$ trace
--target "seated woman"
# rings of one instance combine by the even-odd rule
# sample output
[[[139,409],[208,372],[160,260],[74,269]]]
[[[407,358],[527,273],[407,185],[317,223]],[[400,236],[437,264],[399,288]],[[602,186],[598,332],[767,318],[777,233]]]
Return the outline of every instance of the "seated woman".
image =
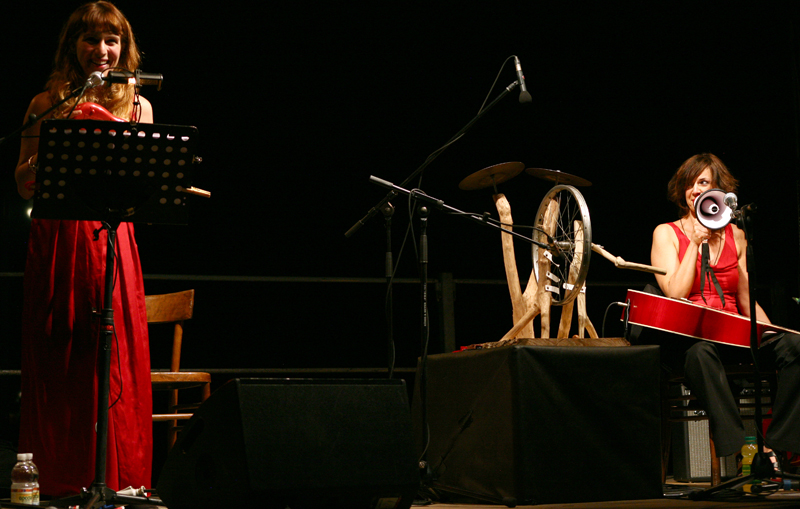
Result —
[[[709,230],[700,223],[695,215],[694,200],[707,190],[717,188],[727,192],[736,192],[737,181],[720,159],[712,154],[705,153],[693,156],[682,164],[668,184],[668,197],[678,206],[679,218],[675,221],[658,225],[653,232],[651,264],[666,269],[666,275],[655,275],[659,286],[666,297],[687,299],[694,303],[750,317],[750,304],[748,274],[746,268],[746,239],[743,231],[731,223],[718,230]],[[745,432],[736,401],[724,374],[723,359],[729,352],[714,343],[699,341],[686,348],[681,360],[685,374],[686,384],[707,411],[717,455],[721,457],[736,453],[744,445]],[[800,452],[800,404],[797,396],[800,392],[800,336],[793,334],[785,334],[761,349],[759,362],[778,370],[778,383],[772,418],[764,444],[775,450]],[[708,244],[707,271],[701,276],[703,242]],[[770,323],[763,309],[756,303],[756,319]]]

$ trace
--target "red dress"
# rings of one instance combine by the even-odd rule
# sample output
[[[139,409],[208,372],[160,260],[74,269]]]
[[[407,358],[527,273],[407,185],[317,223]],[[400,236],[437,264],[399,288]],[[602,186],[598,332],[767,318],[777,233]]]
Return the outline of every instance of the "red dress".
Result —
[[[42,494],[58,497],[77,493],[90,486],[95,477],[96,423],[98,386],[99,324],[92,313],[103,308],[107,231],[102,231],[97,241],[93,240],[94,231],[101,226],[99,222],[33,219],[31,229],[24,280],[21,432],[19,450],[31,453],[40,473],[40,486]],[[116,269],[113,302],[115,333],[111,347],[110,403],[106,485],[113,490],[151,485],[152,441],[152,402],[148,337],[142,273],[132,225],[123,222],[117,230]]]
[[[726,311],[740,315],[736,298],[739,278],[738,271],[738,258],[732,226],[728,224],[725,228],[725,239],[723,247],[716,265],[711,266],[723,292],[724,300],[724,306],[711,280],[706,280],[701,297],[701,256],[697,252],[696,273],[693,285],[687,299],[694,303]],[[673,223],[669,223],[675,231],[679,241],[679,259],[682,260],[690,242],[687,236]]]

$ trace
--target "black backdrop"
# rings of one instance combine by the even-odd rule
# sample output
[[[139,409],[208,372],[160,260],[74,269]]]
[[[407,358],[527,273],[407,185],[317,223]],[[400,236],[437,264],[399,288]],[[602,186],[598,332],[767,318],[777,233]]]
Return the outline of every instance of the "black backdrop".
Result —
[[[534,102],[522,108],[514,91],[428,168],[421,188],[459,210],[494,211],[489,191],[459,191],[457,182],[479,169],[508,160],[559,170],[589,179],[594,185],[581,189],[591,212],[594,241],[630,261],[648,263],[651,228],[676,216],[665,197],[666,181],[685,158],[705,150],[719,155],[740,179],[740,203],[755,202],[759,208],[757,240],[759,299],[769,312],[796,327],[796,307],[788,297],[798,295],[797,43],[794,32],[799,11],[788,3],[606,2],[587,5],[576,2],[436,2],[424,7],[381,2],[205,3],[174,0],[167,2],[116,2],[131,20],[145,55],[142,70],[164,74],[164,89],[142,91],[154,105],[156,123],[197,125],[203,141],[194,185],[212,191],[212,199],[193,198],[189,227],[136,225],[145,274],[183,276],[188,281],[148,278],[148,292],[198,288],[197,314],[188,331],[187,367],[328,367],[379,366],[384,362],[383,285],[362,283],[264,282],[272,276],[382,278],[384,258],[383,222],[377,217],[348,240],[343,234],[386,194],[368,181],[369,174],[399,183],[476,114],[504,60],[514,53],[520,58]],[[3,9],[0,34],[3,50],[1,135],[19,126],[27,104],[46,82],[61,25],[80,1],[45,4],[30,2]],[[497,234],[458,218],[433,213],[429,228],[431,278],[445,271],[464,279],[505,279]],[[4,187],[1,253],[3,341],[8,353],[1,368],[18,368],[19,305],[27,224],[26,203],[17,196],[10,176],[19,148],[13,141],[0,149],[0,159],[9,176]],[[498,339],[510,326],[510,303],[502,284],[459,289],[456,304],[456,332],[460,345]],[[400,365],[412,366],[419,350],[417,289],[406,283],[394,295]],[[530,222],[550,183],[522,174],[503,186],[518,223]],[[650,282],[650,276],[620,270],[595,255],[587,283]],[[599,328],[606,303],[624,298],[624,287],[610,287],[590,294],[590,316]],[[408,220],[406,200],[395,199],[394,242],[398,249]],[[400,258],[399,277],[418,276],[411,248]],[[491,98],[516,79],[510,62],[502,71]],[[527,245],[517,242],[521,274],[530,270]],[[772,304],[769,287],[786,287],[785,297]]]

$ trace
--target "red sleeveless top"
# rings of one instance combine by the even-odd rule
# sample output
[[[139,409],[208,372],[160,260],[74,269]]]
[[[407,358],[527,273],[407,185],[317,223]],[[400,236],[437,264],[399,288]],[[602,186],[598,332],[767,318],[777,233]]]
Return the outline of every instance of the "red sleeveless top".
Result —
[[[696,272],[694,282],[687,299],[696,304],[723,310],[732,313],[741,314],[738,309],[736,297],[739,277],[738,272],[738,258],[732,226],[728,224],[725,228],[725,239],[719,259],[716,265],[711,266],[722,290],[724,298],[724,308],[712,281],[708,277],[701,297],[701,256],[699,250],[696,254]],[[675,231],[679,242],[679,259],[682,260],[690,243],[689,239],[678,226],[673,223],[669,223]]]

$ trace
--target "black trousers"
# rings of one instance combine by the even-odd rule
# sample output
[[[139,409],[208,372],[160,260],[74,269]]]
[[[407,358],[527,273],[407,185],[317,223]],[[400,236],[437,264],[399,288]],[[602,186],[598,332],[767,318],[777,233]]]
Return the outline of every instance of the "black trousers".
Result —
[[[723,365],[727,347],[717,347],[714,343],[700,341],[694,344],[685,351],[683,362],[686,384],[708,413],[711,432],[715,443],[717,455],[721,457],[736,453],[744,445],[745,432],[736,401],[728,383]],[[765,438],[765,446],[781,451],[800,452],[800,335],[787,333],[759,351],[759,371],[777,370],[777,391],[772,406],[772,420]]]

